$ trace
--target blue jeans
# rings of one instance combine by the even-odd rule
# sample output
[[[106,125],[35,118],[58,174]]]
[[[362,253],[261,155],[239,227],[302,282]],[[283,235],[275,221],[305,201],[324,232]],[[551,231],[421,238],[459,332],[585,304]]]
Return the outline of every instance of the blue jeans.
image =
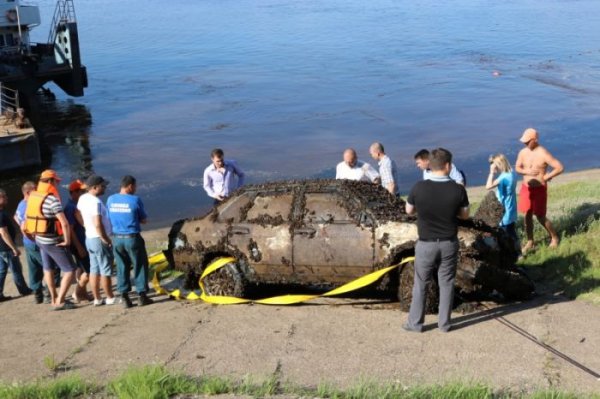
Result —
[[[148,280],[148,259],[145,246],[145,240],[138,234],[130,237],[115,235],[112,237],[113,247],[113,251],[117,267],[117,290],[122,294],[131,292],[131,270],[133,267],[136,290],[138,294],[147,292]]]
[[[32,291],[39,294],[44,289],[46,289],[43,279],[43,266],[41,254],[39,247],[35,244],[24,244],[26,254],[26,258],[28,266],[29,286]],[[61,276],[60,269],[56,268],[54,275],[55,285],[60,287]]]
[[[22,267],[19,258],[13,255],[12,251],[0,251],[0,296],[3,296],[3,292],[6,276],[7,276],[8,268],[10,268],[13,275],[13,280],[18,290],[21,295],[27,295],[31,292],[24,279],[22,272]]]

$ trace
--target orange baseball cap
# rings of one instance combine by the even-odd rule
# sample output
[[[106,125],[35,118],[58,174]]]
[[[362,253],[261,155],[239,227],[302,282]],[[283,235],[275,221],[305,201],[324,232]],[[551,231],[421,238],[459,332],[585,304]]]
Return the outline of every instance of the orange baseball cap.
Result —
[[[48,169],[43,171],[40,177],[40,179],[53,179],[57,181],[60,181],[61,179],[54,170],[50,169]]]
[[[519,140],[523,143],[527,143],[532,140],[538,140],[538,131],[532,128],[529,128],[524,131],[522,136]]]
[[[80,181],[82,180],[76,179],[78,180],[75,180],[70,183],[68,188],[70,193],[71,192],[78,191],[87,189],[87,187],[84,182]]]

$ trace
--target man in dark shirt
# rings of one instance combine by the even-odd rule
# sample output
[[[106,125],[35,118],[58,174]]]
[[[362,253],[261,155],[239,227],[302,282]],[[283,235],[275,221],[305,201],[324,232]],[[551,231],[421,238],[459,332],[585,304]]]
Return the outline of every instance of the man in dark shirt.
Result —
[[[20,252],[14,243],[16,231],[15,227],[11,219],[3,208],[8,204],[8,197],[5,191],[0,188],[0,302],[10,298],[9,296],[4,296],[3,291],[5,281],[8,269],[12,269],[13,280],[18,290],[21,295],[29,295],[31,291],[25,282],[22,272],[22,268],[19,257]]]
[[[469,204],[466,189],[449,178],[452,162],[452,154],[445,149],[439,148],[431,152],[430,163],[431,175],[430,180],[419,181],[412,189],[406,203],[406,211],[409,215],[418,214],[417,224],[419,239],[416,245],[415,254],[415,269],[413,295],[407,322],[403,326],[404,330],[422,332],[425,313],[425,300],[426,284],[431,278],[433,273],[437,268],[440,295],[438,328],[444,332],[450,331],[450,320],[454,294],[454,283],[456,272],[459,245],[457,237],[458,225],[458,218],[465,219],[469,217]]]

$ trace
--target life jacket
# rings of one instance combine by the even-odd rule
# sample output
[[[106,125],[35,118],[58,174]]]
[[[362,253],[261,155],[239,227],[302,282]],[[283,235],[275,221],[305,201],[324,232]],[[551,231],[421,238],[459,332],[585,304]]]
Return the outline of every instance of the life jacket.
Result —
[[[49,218],[43,215],[43,203],[49,195],[54,195],[60,202],[60,198],[55,187],[46,183],[39,182],[38,190],[31,192],[27,201],[27,205],[25,219],[25,231],[30,234],[35,236],[62,235],[63,233],[62,226],[56,217]],[[41,187],[43,191],[39,191]]]

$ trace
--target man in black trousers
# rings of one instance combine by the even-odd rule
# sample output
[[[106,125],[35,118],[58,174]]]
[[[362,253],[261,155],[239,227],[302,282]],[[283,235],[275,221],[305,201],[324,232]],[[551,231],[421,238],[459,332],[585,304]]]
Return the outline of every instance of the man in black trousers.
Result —
[[[469,217],[469,204],[466,189],[449,178],[452,162],[452,155],[449,151],[441,148],[432,151],[430,158],[431,179],[417,182],[412,189],[406,203],[406,211],[408,215],[418,214],[417,223],[419,239],[416,245],[415,254],[413,295],[407,322],[402,326],[406,331],[422,332],[425,313],[425,302],[426,284],[432,277],[433,272],[437,269],[440,295],[438,328],[444,332],[448,332],[451,326],[450,321],[454,295],[454,283],[457,265],[459,245],[457,237],[458,223],[458,218],[465,219]]]

